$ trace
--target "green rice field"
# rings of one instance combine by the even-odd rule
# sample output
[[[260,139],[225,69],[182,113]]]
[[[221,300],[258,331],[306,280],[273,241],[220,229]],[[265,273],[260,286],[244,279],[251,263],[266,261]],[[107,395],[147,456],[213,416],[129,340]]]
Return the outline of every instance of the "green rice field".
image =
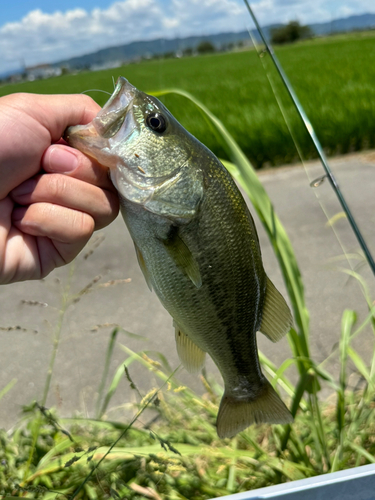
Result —
[[[96,88],[109,92],[113,91],[113,80],[122,75],[140,89],[149,92],[170,88],[178,88],[189,92],[206,105],[226,126],[255,167],[275,165],[293,162],[297,159],[296,150],[268,79],[264,64],[272,79],[277,97],[284,103],[287,117],[304,153],[305,158],[314,157],[314,149],[305,133],[280,81],[268,57],[260,58],[253,49],[240,52],[224,53],[189,58],[156,60],[130,64],[116,69],[67,75],[51,79],[0,87],[0,95],[20,91],[42,93],[74,93]],[[328,155],[342,154],[375,146],[375,33],[367,32],[309,41],[279,48],[276,52]],[[193,104],[181,96],[170,95],[163,98],[166,104],[182,123],[195,135],[220,156],[225,156],[206,122]],[[99,92],[88,92],[101,106],[107,99],[107,95]]]

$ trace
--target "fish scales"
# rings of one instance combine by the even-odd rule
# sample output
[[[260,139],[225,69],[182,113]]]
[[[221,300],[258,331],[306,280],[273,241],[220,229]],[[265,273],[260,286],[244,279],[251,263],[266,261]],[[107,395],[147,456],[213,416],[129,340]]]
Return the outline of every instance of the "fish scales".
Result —
[[[255,367],[257,358],[254,343],[248,342],[249,338],[254,338],[260,322],[260,309],[263,304],[265,288],[265,277],[262,267],[257,262],[253,254],[260,251],[255,235],[251,229],[252,221],[244,201],[230,176],[216,159],[211,158],[206,162],[208,169],[208,188],[197,218],[179,230],[180,236],[195,255],[202,277],[202,285],[198,290],[191,281],[181,273],[167,252],[161,240],[156,248],[149,245],[150,238],[160,241],[160,225],[144,222],[144,228],[140,227],[140,218],[127,204],[126,200],[122,200],[124,216],[134,241],[141,250],[160,300],[185,333],[204,351],[209,351],[215,362],[219,362],[220,367],[224,366],[229,355],[232,363],[243,364],[244,370],[250,355]],[[221,336],[229,341],[229,349],[224,352],[219,341]],[[242,227],[234,231],[234,221]],[[202,166],[202,162],[194,157],[194,161]],[[228,196],[233,199],[228,208]],[[242,336],[245,342],[238,342]]]
[[[139,263],[148,284],[157,294],[161,302],[174,319],[177,348],[181,360],[189,371],[199,371],[204,362],[204,354],[208,353],[218,367],[224,380],[225,390],[218,413],[217,428],[220,437],[231,437],[255,422],[286,423],[293,421],[291,415],[261,371],[257,349],[256,332],[260,331],[275,342],[289,331],[292,321],[289,308],[264,271],[256,228],[245,201],[230,175],[214,154],[185,130],[159,101],[139,91],[120,77],[113,95],[91,124],[69,128],[66,135],[69,144],[92,156],[109,169],[112,180],[119,193],[122,213],[135,245]]]

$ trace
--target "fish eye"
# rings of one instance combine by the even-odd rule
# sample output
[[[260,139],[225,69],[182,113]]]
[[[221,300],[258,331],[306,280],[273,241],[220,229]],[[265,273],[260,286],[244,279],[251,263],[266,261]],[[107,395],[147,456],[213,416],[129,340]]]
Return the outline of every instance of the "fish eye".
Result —
[[[146,120],[147,126],[156,132],[161,133],[162,133],[166,130],[167,126],[167,123],[164,117],[159,113],[154,113],[147,116]]]

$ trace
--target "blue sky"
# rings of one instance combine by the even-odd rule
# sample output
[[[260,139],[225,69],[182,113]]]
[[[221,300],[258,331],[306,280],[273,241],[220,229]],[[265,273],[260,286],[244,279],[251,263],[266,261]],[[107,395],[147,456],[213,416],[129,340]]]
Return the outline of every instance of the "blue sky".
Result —
[[[246,11],[242,0],[116,0],[66,0],[58,3],[45,0],[10,0],[5,8],[0,9],[0,75],[6,71],[19,69],[23,63],[27,66],[57,61],[66,58],[91,52],[105,47],[128,43],[135,40],[153,39],[159,37],[173,38],[179,36],[199,35],[229,31],[239,31],[253,27]],[[375,0],[253,0],[251,4],[262,25],[296,19],[303,23],[324,22],[341,17],[368,12],[375,13]]]

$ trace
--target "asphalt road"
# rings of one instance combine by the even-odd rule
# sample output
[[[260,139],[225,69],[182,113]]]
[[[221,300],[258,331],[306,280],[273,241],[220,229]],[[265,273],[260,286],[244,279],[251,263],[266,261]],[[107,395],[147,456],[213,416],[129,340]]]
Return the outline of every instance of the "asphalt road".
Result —
[[[59,269],[42,281],[20,283],[0,287],[0,391],[13,380],[18,380],[0,401],[0,426],[8,428],[21,416],[21,407],[35,399],[41,401],[56,334],[61,320],[60,338],[46,406],[57,406],[62,417],[77,414],[93,416],[109,338],[114,324],[121,325],[125,330],[149,338],[145,340],[119,334],[110,369],[110,376],[127,356],[119,344],[124,344],[134,350],[146,349],[162,352],[174,369],[178,364],[171,318],[148,288],[138,267],[132,242],[120,216],[111,226],[97,234],[72,266]],[[327,180],[316,190],[309,187],[309,181],[324,174],[320,163],[308,163],[307,171],[301,166],[286,167],[259,174],[292,241],[304,281],[307,305],[311,315],[311,352],[319,363],[328,356],[339,340],[341,317],[345,308],[357,310],[360,319],[366,317],[366,305],[357,281],[337,269],[349,265],[342,259],[343,251],[322,210],[321,203],[330,217],[342,211]],[[375,256],[375,151],[333,159],[330,163],[340,185],[372,251]],[[266,271],[279,289],[285,294],[285,289],[275,256],[261,225],[255,216],[258,229]],[[123,380],[110,406],[109,418],[121,418],[126,412],[126,403],[135,398],[127,381]],[[286,338],[276,345],[259,336],[259,348],[278,365],[291,355]],[[334,226],[347,252],[358,255],[358,245],[346,220],[339,217]],[[135,363],[129,368],[132,376],[143,392],[158,383],[153,376]],[[355,348],[369,360],[373,349],[373,335],[368,329],[355,342]],[[364,260],[355,260],[355,264],[367,281],[374,294],[375,279]],[[187,374],[183,369],[179,376],[183,383],[203,392],[199,378]],[[97,277],[98,281],[69,306],[62,317],[64,297],[73,298]],[[333,356],[324,367],[338,375],[337,357]],[[208,371],[220,378],[213,364],[208,362]],[[130,281],[107,285],[110,280],[129,280]]]

